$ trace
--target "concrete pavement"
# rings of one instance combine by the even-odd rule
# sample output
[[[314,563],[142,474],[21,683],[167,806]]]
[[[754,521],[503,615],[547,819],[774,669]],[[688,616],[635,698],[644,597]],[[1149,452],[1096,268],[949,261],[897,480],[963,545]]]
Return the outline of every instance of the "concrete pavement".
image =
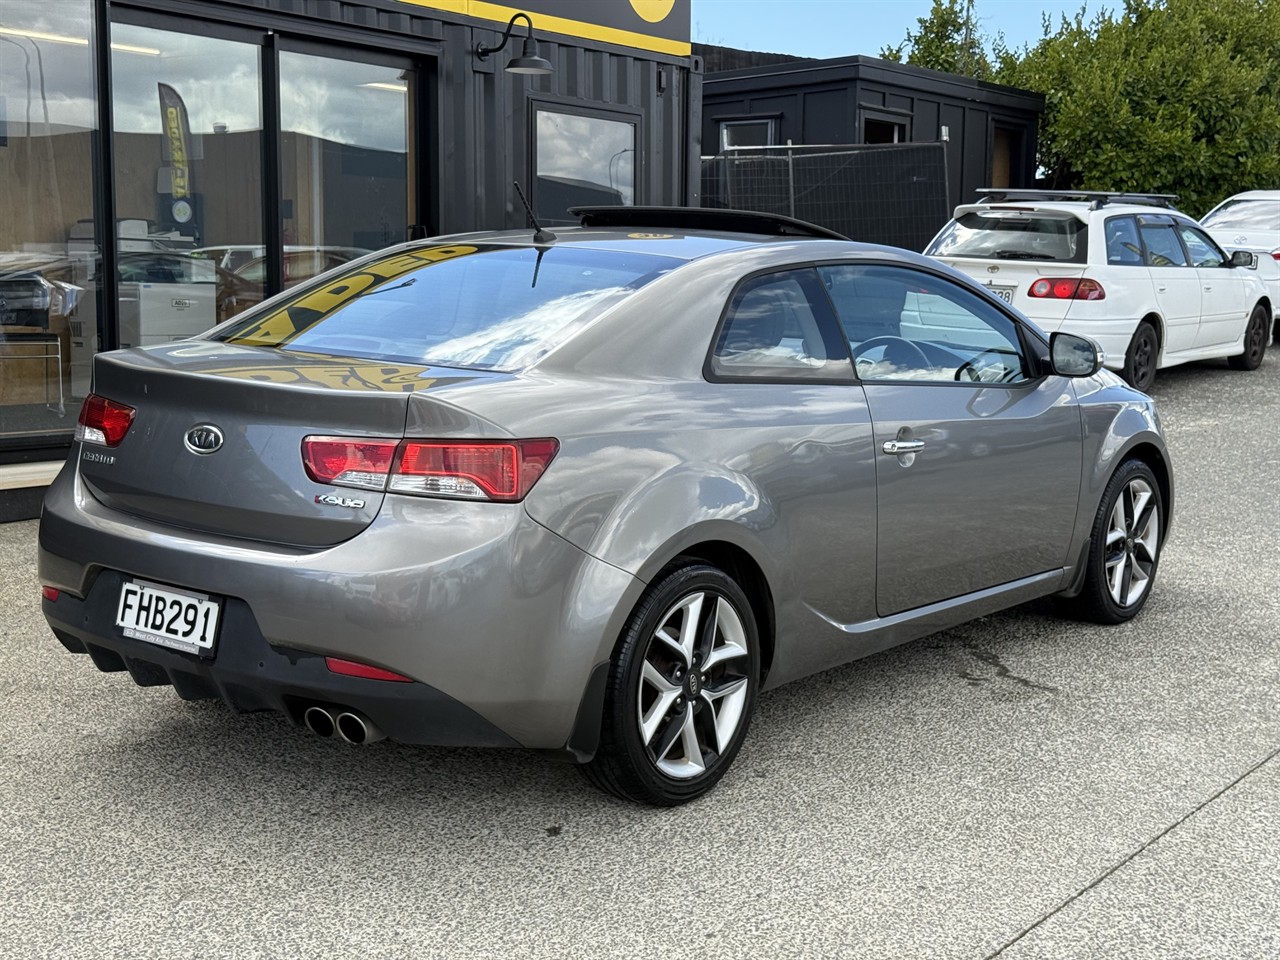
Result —
[[[669,812],[633,807],[596,793],[571,769],[516,752],[412,748],[384,743],[360,750],[318,739],[272,715],[232,715],[219,703],[184,704],[167,688],[142,689],[63,651],[40,618],[34,562],[35,522],[0,526],[0,958],[554,957],[1257,958],[1280,956],[1280,604],[1275,586],[1280,557],[1280,356],[1248,375],[1216,362],[1162,372],[1155,384],[1177,469],[1176,523],[1149,606],[1134,623],[1113,629],[1064,621],[1045,603],[993,616],[766,694],[735,769],[707,799]]]

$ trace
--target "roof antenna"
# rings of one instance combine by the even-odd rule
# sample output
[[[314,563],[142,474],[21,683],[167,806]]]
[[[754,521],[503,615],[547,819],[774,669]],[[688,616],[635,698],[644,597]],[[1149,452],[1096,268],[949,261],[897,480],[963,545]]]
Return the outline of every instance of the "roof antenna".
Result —
[[[512,181],[529,218],[536,230],[534,237],[535,244],[545,244],[554,242],[557,238],[555,234],[542,228],[525,196],[518,181]]]

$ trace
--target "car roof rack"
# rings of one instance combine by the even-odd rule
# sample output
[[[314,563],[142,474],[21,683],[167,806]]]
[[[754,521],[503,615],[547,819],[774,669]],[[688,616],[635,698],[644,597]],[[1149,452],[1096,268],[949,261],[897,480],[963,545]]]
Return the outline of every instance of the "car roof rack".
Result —
[[[1090,202],[1090,209],[1098,209],[1108,204],[1117,202],[1160,207],[1172,209],[1178,195],[1146,193],[1070,190],[1017,189],[995,188],[981,188],[975,191],[981,195],[979,202],[999,203],[1008,200],[1086,200]]]
[[[824,227],[790,217],[759,212],[717,208],[612,205],[608,206],[578,206],[568,209],[570,214],[579,217],[582,226],[690,229],[725,232],[748,233],[777,236],[813,237],[848,241],[849,237]]]

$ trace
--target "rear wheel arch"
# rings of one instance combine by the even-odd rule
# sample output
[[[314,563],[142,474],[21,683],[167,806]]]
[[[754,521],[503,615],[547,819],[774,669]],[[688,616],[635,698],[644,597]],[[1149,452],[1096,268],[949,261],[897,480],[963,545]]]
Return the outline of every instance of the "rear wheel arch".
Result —
[[[1130,459],[1137,459],[1147,465],[1154,474],[1160,489],[1161,500],[1164,505],[1161,518],[1161,540],[1167,537],[1172,515],[1172,497],[1173,493],[1170,468],[1164,456],[1153,443],[1140,443],[1129,449],[1117,462],[1117,466]]]
[[[738,545],[724,541],[705,541],[686,547],[665,566],[669,567],[689,561],[702,561],[722,570],[738,583],[750,602],[761,646],[761,684],[765,681],[772,663],[775,646],[775,615],[772,591],[764,571],[747,550]]]

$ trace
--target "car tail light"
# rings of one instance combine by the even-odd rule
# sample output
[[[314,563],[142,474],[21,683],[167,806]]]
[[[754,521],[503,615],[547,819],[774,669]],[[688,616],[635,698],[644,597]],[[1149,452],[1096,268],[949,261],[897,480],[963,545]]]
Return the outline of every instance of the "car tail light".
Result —
[[[310,478],[320,483],[376,490],[384,490],[399,441],[358,438],[320,437],[306,437],[303,442],[303,459],[305,468]]]
[[[319,436],[304,438],[302,446],[303,463],[310,478],[320,483],[425,496],[515,503],[524,499],[558,452],[558,441],[551,438],[505,441],[389,440]]]
[[[397,458],[397,468],[389,483],[390,491],[457,498],[511,502],[522,500],[540,477],[558,450],[558,441],[549,439],[505,442],[485,442],[405,441]]]
[[[55,587],[44,585],[41,589],[43,599],[53,602],[57,601],[60,595],[60,591]]]
[[[1042,278],[1035,281],[1030,287],[1029,294],[1032,298],[1053,299],[1105,300],[1105,291],[1097,281],[1087,278]]]
[[[333,673],[348,676],[392,682],[414,682],[412,678],[387,670],[359,662],[333,657],[325,657],[326,667]]]
[[[1280,261],[1280,248],[1272,252],[1271,256],[1278,261]]]
[[[91,393],[86,397],[82,406],[75,432],[75,439],[114,448],[122,441],[130,427],[136,412],[134,408]]]

